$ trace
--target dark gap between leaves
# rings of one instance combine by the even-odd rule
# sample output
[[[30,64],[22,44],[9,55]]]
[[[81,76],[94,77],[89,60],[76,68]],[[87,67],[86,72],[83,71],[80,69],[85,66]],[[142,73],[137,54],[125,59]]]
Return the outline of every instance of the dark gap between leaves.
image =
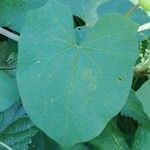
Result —
[[[20,36],[20,33],[16,32],[16,31],[11,29],[8,27],[2,27],[5,29],[19,36]]]
[[[0,42],[8,41],[8,37],[4,36],[5,35],[0,34]],[[1,27],[5,29],[7,28],[5,27]]]
[[[126,133],[131,134],[135,134],[136,131],[139,125],[137,121],[130,117],[128,117],[124,116],[119,113],[117,116],[117,123],[118,127],[122,132],[128,134]]]
[[[4,26],[5,27],[1,27],[17,35],[19,35],[21,34],[13,30],[8,27]],[[5,36],[0,34],[0,42],[8,41],[8,37]]]
[[[141,86],[149,79],[148,76],[144,75],[140,76],[135,76],[133,79],[132,84],[132,88],[134,91],[138,91],[136,90],[140,89]]]
[[[138,122],[132,118],[131,117],[127,117],[122,115],[121,114],[120,112],[117,116],[117,125],[120,130],[123,134],[126,141],[129,146],[133,145],[132,144],[132,142],[135,136],[135,134],[140,124],[138,124]]]

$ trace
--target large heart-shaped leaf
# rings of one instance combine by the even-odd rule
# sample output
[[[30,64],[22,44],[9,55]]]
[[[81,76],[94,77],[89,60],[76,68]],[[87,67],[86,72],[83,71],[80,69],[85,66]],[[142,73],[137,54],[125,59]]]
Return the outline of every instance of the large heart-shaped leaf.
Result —
[[[91,28],[87,27],[84,40],[83,38],[80,42],[77,42],[73,25],[73,16],[69,8],[62,4],[53,0],[51,0],[42,8],[29,12],[27,16],[25,25],[22,31],[19,44],[19,49],[17,75],[18,84],[24,106],[29,115],[35,124],[45,132],[49,136],[55,140],[65,149],[69,148],[73,145],[79,142],[87,141],[97,136],[104,128],[109,120],[121,110],[128,96],[132,80],[134,63],[137,57],[137,50],[138,46],[136,38],[137,25],[131,21],[124,18],[117,14],[110,14],[102,18]]]

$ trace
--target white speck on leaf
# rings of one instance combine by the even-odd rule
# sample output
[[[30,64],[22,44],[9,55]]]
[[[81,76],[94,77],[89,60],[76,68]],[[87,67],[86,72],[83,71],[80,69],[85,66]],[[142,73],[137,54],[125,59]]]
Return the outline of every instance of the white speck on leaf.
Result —
[[[52,104],[54,101],[54,99],[49,100],[51,101]]]
[[[40,60],[39,60],[34,63],[35,64],[39,64],[40,62]]]
[[[109,104],[105,103],[103,104],[106,106]]]
[[[40,76],[40,74],[35,75],[39,78]]]

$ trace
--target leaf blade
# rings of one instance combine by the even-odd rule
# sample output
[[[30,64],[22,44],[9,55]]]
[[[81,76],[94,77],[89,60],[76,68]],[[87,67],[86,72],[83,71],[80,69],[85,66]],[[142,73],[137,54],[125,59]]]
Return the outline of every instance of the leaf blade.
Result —
[[[22,99],[26,110],[33,121],[39,127],[49,136],[55,140],[64,148],[69,148],[77,143],[87,141],[95,137],[100,133],[111,118],[118,113],[124,104],[129,92],[133,73],[131,73],[137,56],[136,52],[137,44],[136,38],[137,26],[132,22],[124,19],[120,16],[116,14],[112,14],[105,17],[100,21],[91,29],[87,28],[87,31],[85,40],[81,42],[81,45],[77,45],[73,27],[73,16],[69,8],[59,2],[53,1],[49,1],[45,6],[40,9],[31,12],[26,19],[26,23],[21,35],[19,46],[20,50],[18,63],[17,78]],[[121,65],[118,64],[118,59],[116,59],[114,64],[112,64],[114,57],[107,52],[103,51],[103,48],[110,52],[110,48],[121,60]],[[124,50],[128,47],[128,53],[122,55],[116,53],[123,48],[117,48],[119,44],[123,44]],[[122,94],[122,96],[115,92],[115,89],[108,85],[105,84],[109,79]],[[96,43],[89,43],[93,36],[100,38]],[[130,60],[128,64],[126,62],[126,70],[119,71],[127,60]],[[110,31],[109,24],[109,20],[111,20],[113,24],[114,30]],[[95,56],[96,64],[90,59],[88,55]],[[111,33],[116,36],[114,39],[109,41],[109,36]],[[125,78],[121,79],[118,76],[118,72],[121,72]],[[96,50],[90,51],[91,46],[97,46]],[[106,36],[103,41],[101,37],[104,33],[105,32]],[[119,26],[114,20],[119,20],[120,24]],[[107,90],[111,89],[110,96],[108,95]],[[123,86],[125,89],[123,93],[120,91]],[[113,70],[109,70],[110,66],[113,65]],[[32,33],[32,36],[28,37],[28,33]],[[110,62],[104,61],[110,58]],[[116,42],[116,37],[119,37],[117,43]],[[102,30],[106,25],[106,27],[104,32]],[[97,48],[101,50],[96,53]],[[35,102],[37,103],[31,103],[31,99]],[[26,52],[30,49],[31,53]],[[41,94],[32,94],[35,92]],[[65,19],[61,16],[65,15]],[[51,21],[47,19],[51,17]],[[119,32],[122,28],[123,32]],[[105,44],[107,40],[109,44]],[[44,89],[43,93],[40,89]],[[38,25],[35,28],[34,24]],[[101,46],[100,42],[104,43]],[[108,75],[105,78],[104,74]],[[123,99],[121,102],[119,98]],[[118,104],[117,108],[114,106]],[[42,42],[41,39],[45,39]],[[38,106],[38,112],[36,109]],[[112,111],[110,113],[110,107]],[[37,23],[40,19],[41,21]]]

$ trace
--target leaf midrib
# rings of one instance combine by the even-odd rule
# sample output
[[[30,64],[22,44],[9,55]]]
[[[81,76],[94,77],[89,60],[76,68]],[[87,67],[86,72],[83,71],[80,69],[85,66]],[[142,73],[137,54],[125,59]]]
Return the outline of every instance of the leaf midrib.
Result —
[[[65,133],[67,133],[69,118],[70,109],[71,95],[73,87],[73,84],[75,77],[77,69],[78,62],[80,49],[79,49],[78,45],[76,48],[76,52],[73,65],[75,67],[73,67],[70,79],[69,86],[67,92],[68,90],[67,94],[68,92],[67,105],[67,109],[66,107],[67,113],[66,118]]]

